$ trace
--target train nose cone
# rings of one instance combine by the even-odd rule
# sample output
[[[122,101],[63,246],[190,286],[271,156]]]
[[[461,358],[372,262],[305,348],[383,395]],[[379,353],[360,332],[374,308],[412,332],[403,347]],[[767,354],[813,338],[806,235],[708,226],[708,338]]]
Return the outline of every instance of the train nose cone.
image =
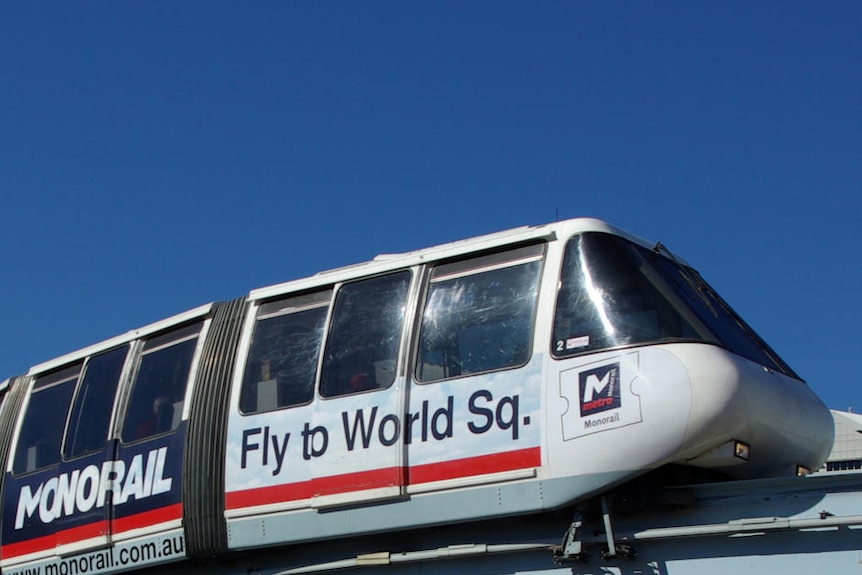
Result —
[[[717,469],[734,477],[744,478],[796,474],[799,465],[813,471],[823,463],[832,446],[834,430],[831,414],[824,404],[804,382],[773,371],[714,346],[692,346],[683,352],[692,378],[693,402],[686,442],[689,447],[687,460],[689,464]],[[711,452],[732,441],[742,442],[750,448],[748,461],[737,457],[731,466],[710,457]]]

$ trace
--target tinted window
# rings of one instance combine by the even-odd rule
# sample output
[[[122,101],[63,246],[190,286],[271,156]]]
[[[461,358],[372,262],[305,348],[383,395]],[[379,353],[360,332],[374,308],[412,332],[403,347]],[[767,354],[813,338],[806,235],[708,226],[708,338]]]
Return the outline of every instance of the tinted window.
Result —
[[[347,284],[337,292],[321,378],[321,396],[332,397],[357,392],[387,387],[393,384],[410,278],[410,273],[406,271]]]
[[[103,449],[106,441],[117,387],[129,346],[125,346],[93,357],[87,361],[83,377],[72,408],[64,455],[69,458]]]
[[[544,245],[539,245],[467,261],[437,267],[432,274],[422,318],[416,373],[417,380],[427,382],[524,365],[530,359],[533,328]]]
[[[312,399],[318,361],[331,291],[286,299],[262,305],[258,310],[241,391],[240,408],[243,413],[254,413],[307,403]]]
[[[799,378],[793,371],[754,331],[702,278],[696,271],[655,253],[647,252],[646,256],[707,328],[716,336],[721,343],[736,354],[793,377]]]
[[[656,343],[666,341],[701,341],[720,344],[736,354],[796,378],[794,373],[701,277],[696,271],[665,255],[660,246],[650,250],[615,236],[601,233],[586,233],[574,237],[567,243],[557,302],[554,327],[554,355],[564,356],[622,345]]]
[[[567,245],[559,287],[554,326],[554,354],[559,356],[636,343],[656,342],[662,340],[711,339],[692,313],[681,305],[673,290],[645,260],[641,251],[631,243],[612,235],[597,233],[588,233],[573,237]]]
[[[122,440],[128,442],[139,440],[176,429],[181,418],[188,379],[201,325],[195,325],[150,339],[145,344],[132,388],[123,423]]]
[[[80,364],[57,373],[42,377],[36,380],[28,404],[18,439],[13,467],[13,471],[17,474],[30,472],[60,463],[60,447],[68,412],[80,368]]]

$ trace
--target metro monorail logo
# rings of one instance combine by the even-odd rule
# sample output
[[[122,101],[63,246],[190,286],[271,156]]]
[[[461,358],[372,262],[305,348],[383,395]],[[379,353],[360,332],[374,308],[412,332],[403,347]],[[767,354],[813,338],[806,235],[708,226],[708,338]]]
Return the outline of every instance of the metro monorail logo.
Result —
[[[561,421],[563,437],[566,441],[639,423],[642,421],[641,396],[635,389],[638,380],[645,385],[649,380],[649,374],[641,371],[639,358],[644,351],[633,351],[605,359],[584,364],[578,361],[572,361],[572,368],[561,371],[559,375],[559,391],[563,407]]]
[[[620,388],[620,363],[613,363],[579,373],[580,407],[580,413],[582,417],[593,415],[598,413],[622,407]]]
[[[164,477],[167,446],[135,455],[127,465],[123,460],[107,461],[100,465],[91,465],[50,478],[34,488],[26,484],[20,490],[14,527],[17,531],[23,528],[26,520],[36,515],[42,523],[47,524],[58,518],[80,512],[87,512],[94,508],[102,508],[105,504],[109,490],[113,495],[113,504],[122,504],[131,499],[138,500],[170,491],[172,486],[172,477]]]

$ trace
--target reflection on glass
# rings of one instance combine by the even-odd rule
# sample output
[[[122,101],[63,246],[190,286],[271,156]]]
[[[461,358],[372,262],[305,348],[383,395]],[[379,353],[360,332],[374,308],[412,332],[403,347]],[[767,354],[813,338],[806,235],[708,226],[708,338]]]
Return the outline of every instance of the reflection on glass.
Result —
[[[245,371],[239,407],[243,413],[249,414],[305,404],[312,400],[318,360],[331,291],[289,298],[265,304],[259,308]]]
[[[539,252],[531,261],[494,269],[481,269],[469,274],[463,272],[447,276],[445,265],[437,269],[430,285],[419,338],[419,351],[417,363],[417,380],[422,381],[434,381],[523,365],[529,361],[541,263]]]
[[[699,341],[722,345],[734,353],[777,371],[796,377],[792,371],[716,293],[694,270],[654,250],[649,250],[613,235],[601,233],[585,233],[573,237],[567,244],[560,280],[553,330],[553,353],[559,357],[628,345],[680,341]]]

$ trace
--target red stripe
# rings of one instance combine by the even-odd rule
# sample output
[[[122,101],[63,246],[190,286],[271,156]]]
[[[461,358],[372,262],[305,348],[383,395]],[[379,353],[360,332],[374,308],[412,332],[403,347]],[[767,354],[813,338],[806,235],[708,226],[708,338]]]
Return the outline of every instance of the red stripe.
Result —
[[[56,545],[56,534],[49,535],[35,538],[12,544],[3,545],[1,553],[3,558],[9,558],[54,548]]]
[[[322,477],[313,479],[312,484],[315,495],[328,495],[384,487],[396,486],[403,484],[403,467],[390,467],[348,474]]]
[[[225,493],[225,509],[232,509],[264,505],[275,502],[286,502],[311,498],[313,494],[312,483],[309,481],[265,487]]]
[[[391,467],[361,472],[316,478],[309,481],[299,482],[225,493],[225,509],[234,509],[308,499],[316,495],[328,495],[398,485],[402,483],[400,479],[402,468],[398,467]]]
[[[182,518],[183,508],[181,503],[171,505],[125,517],[115,518],[112,525],[112,533],[116,534],[126,532],[131,530],[150,526]]]
[[[514,451],[480,456],[463,459],[409,467],[408,474],[410,484],[419,484],[465,477],[495,473],[540,466],[541,462],[541,455],[540,448],[535,447]]]
[[[225,496],[225,509],[235,509],[307,499],[315,495],[329,495],[382,487],[400,485],[402,480],[400,476],[405,469],[398,467],[393,467],[369,471],[325,477],[303,482],[229,492]],[[541,462],[541,452],[539,446],[520,450],[410,467],[407,471],[410,485],[495,473],[539,466]]]
[[[2,557],[9,558],[53,549],[61,545],[73,544],[81,541],[105,535],[106,522],[101,520],[92,523],[60,531],[44,536],[2,546]],[[161,523],[182,517],[182,504],[176,504],[126,517],[115,519],[113,523],[115,533],[120,533],[131,530]]]
[[[15,543],[4,545],[2,549],[2,557],[7,558],[53,549],[62,544],[68,544],[87,539],[104,535],[106,522],[101,520],[89,524],[56,532],[51,534]]]
[[[56,532],[56,546],[73,543],[83,540],[103,536],[106,534],[107,523],[104,521],[98,521],[93,523]]]

